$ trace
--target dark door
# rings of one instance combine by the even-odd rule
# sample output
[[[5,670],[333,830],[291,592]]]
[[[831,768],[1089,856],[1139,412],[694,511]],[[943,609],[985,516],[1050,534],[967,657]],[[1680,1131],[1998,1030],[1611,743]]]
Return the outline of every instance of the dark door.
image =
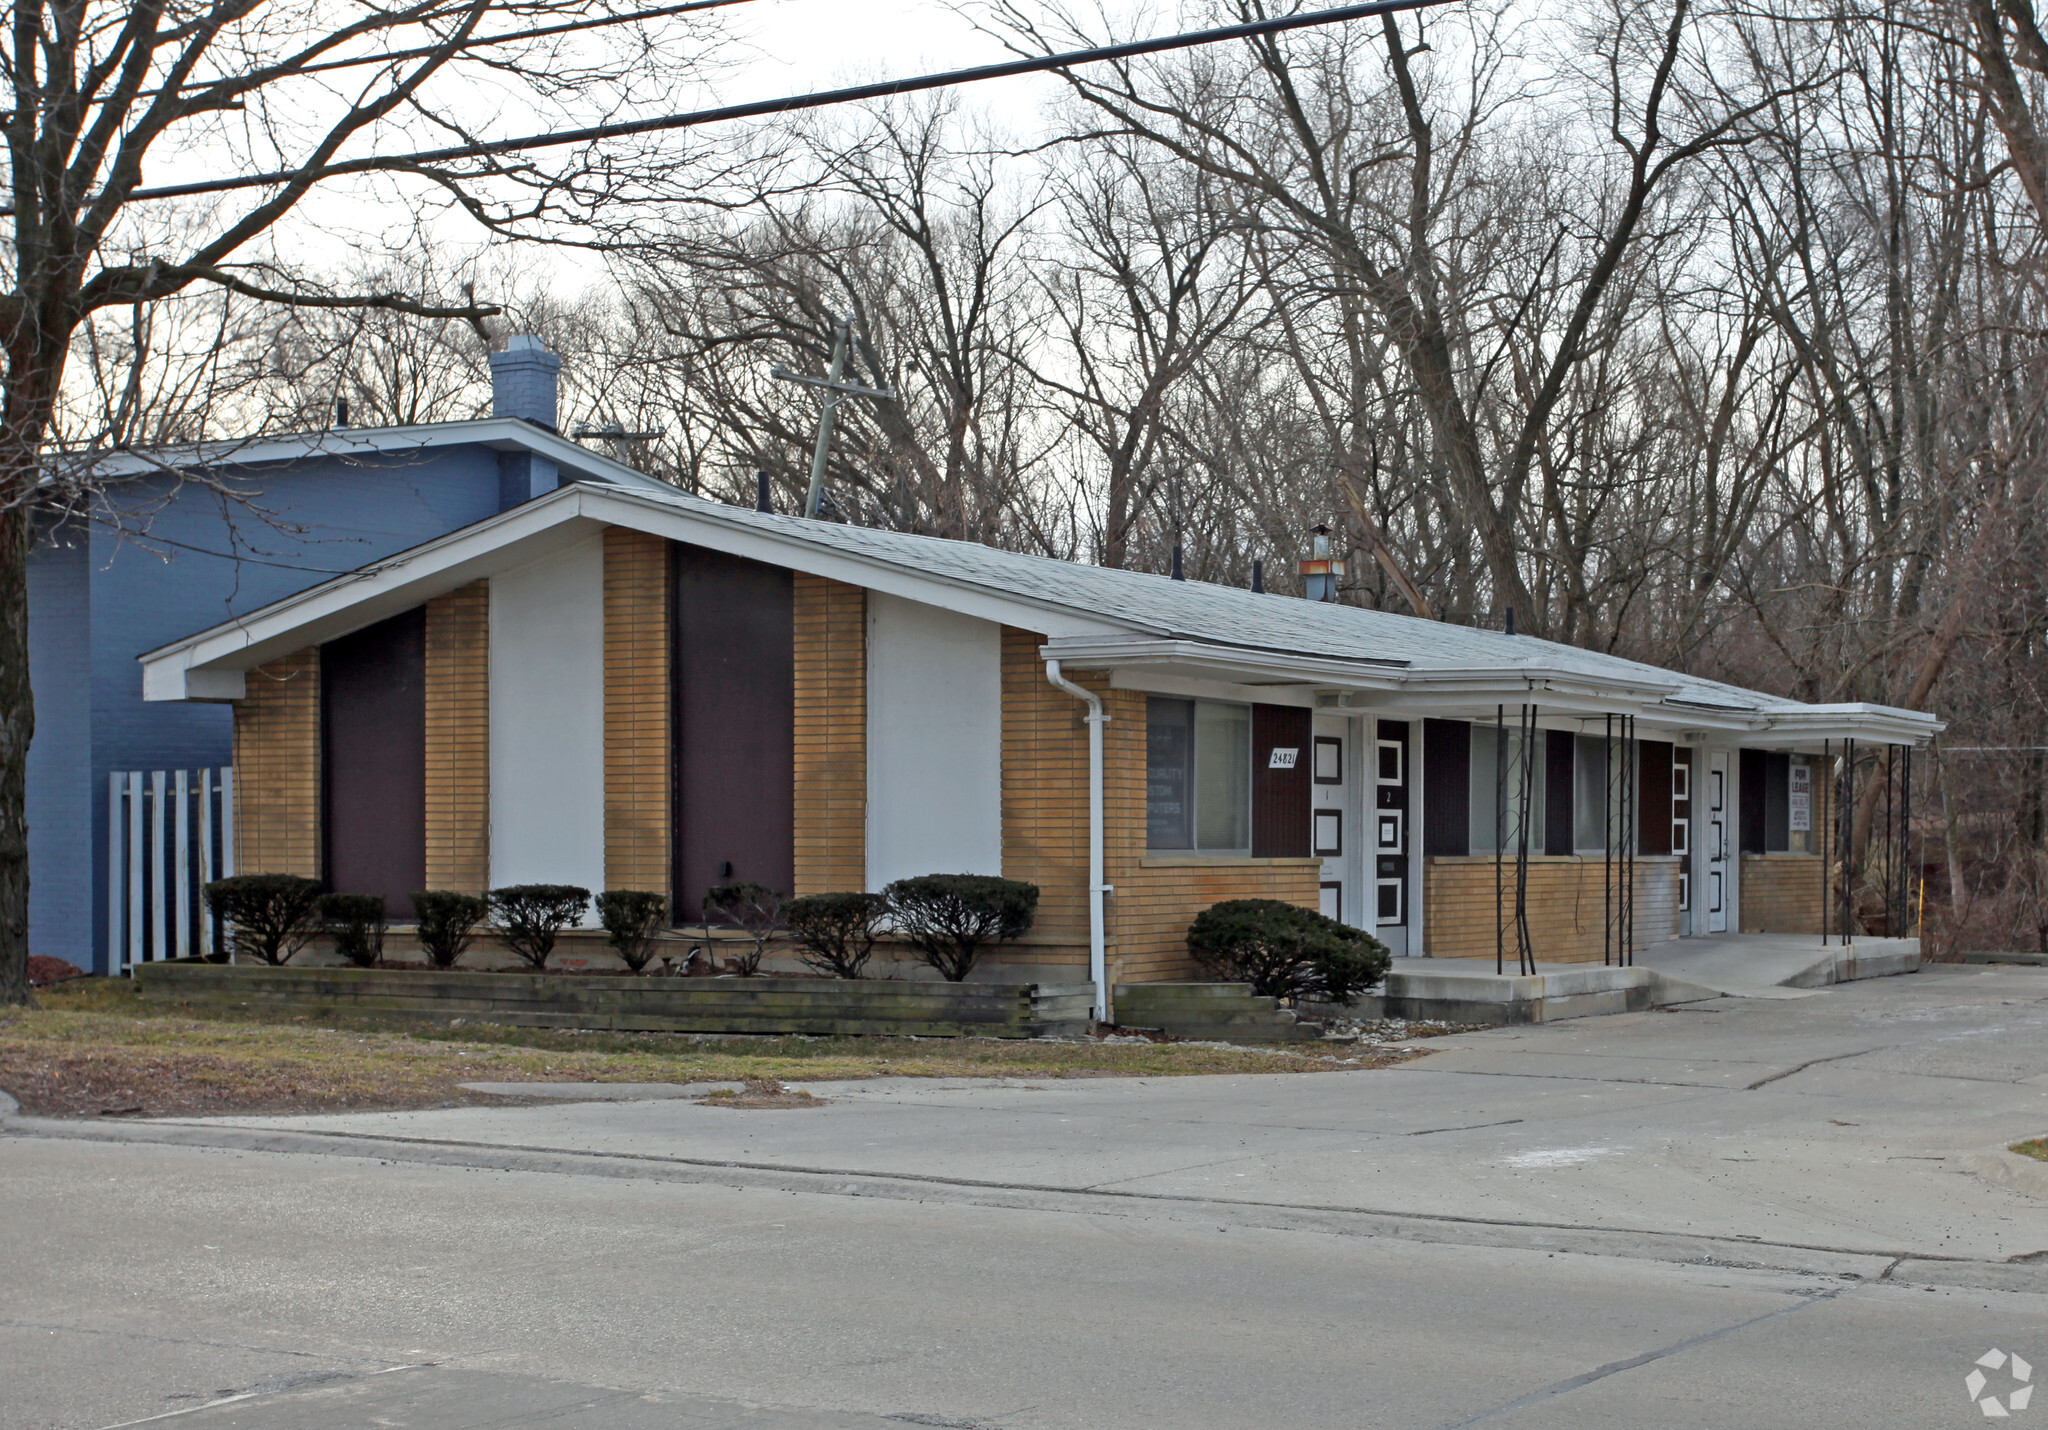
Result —
[[[411,919],[410,893],[425,888],[425,775],[424,608],[418,608],[324,645],[321,649],[322,800],[325,874],[335,891],[383,895],[388,918]]]
[[[1312,851],[1312,712],[1305,708],[1256,704],[1252,708],[1252,856],[1257,857],[1309,857]]]
[[[788,570],[679,543],[674,550],[673,702],[675,751],[674,907],[679,921],[698,917],[705,890],[726,882],[757,882],[787,896],[793,885],[794,773],[794,608],[792,575]]]

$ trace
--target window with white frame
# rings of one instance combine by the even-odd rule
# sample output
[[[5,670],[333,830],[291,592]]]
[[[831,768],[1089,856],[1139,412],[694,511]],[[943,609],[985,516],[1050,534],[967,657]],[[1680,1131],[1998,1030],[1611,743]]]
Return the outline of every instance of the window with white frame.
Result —
[[[1147,848],[1156,851],[1185,851],[1225,855],[1250,854],[1251,760],[1251,711],[1249,706],[1215,701],[1147,697]]]

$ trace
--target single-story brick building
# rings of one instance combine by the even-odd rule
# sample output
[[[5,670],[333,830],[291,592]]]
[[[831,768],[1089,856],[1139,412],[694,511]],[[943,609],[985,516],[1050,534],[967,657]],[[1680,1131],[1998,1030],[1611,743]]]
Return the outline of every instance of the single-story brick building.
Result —
[[[146,698],[234,705],[238,868],[316,876],[341,889],[385,894],[401,917],[409,891],[541,881],[668,891],[685,918],[709,885],[740,878],[796,894],[866,888],[931,871],[1001,873],[1042,887],[1038,927],[991,963],[991,973],[1114,983],[1191,977],[1184,930],[1201,907],[1240,895],[1285,898],[1377,932],[1399,955],[1488,956],[1519,927],[1542,960],[1601,960],[1691,932],[1822,929],[1824,832],[1838,813],[1841,742],[1910,749],[1940,728],[1933,716],[1870,704],[1813,706],[1527,637],[720,505],[675,492],[578,483],[142,656]]]

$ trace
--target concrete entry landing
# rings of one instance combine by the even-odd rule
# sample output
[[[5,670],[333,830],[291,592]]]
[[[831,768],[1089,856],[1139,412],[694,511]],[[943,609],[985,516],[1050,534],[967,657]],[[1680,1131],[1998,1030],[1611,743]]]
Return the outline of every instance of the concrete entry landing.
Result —
[[[1643,952],[1629,967],[1579,963],[1538,963],[1535,975],[1497,974],[1492,959],[1398,959],[1386,981],[1383,1003],[1385,1017],[1484,1024],[1524,1024],[1631,1011],[1727,996],[1784,999],[1804,997],[1828,984],[1916,971],[1921,966],[1918,939],[1862,939],[1847,947],[1832,943],[1824,947],[1813,935],[1730,934],[1671,940]]]
[[[1667,977],[1707,987],[1727,996],[1784,997],[1832,984],[1917,971],[1920,965],[1920,941],[1916,938],[1860,938],[1845,946],[1837,939],[1823,945],[1816,934],[1710,934],[1676,939],[1648,948],[1636,958],[1636,966],[1654,969]]]

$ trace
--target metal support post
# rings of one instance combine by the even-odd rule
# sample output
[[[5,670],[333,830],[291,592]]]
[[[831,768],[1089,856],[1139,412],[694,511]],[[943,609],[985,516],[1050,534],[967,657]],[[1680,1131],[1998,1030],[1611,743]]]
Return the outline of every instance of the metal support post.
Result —
[[[1496,975],[1504,974],[1504,951],[1502,863],[1505,833],[1506,757],[1504,707],[1497,704],[1494,863],[1496,902]]]

